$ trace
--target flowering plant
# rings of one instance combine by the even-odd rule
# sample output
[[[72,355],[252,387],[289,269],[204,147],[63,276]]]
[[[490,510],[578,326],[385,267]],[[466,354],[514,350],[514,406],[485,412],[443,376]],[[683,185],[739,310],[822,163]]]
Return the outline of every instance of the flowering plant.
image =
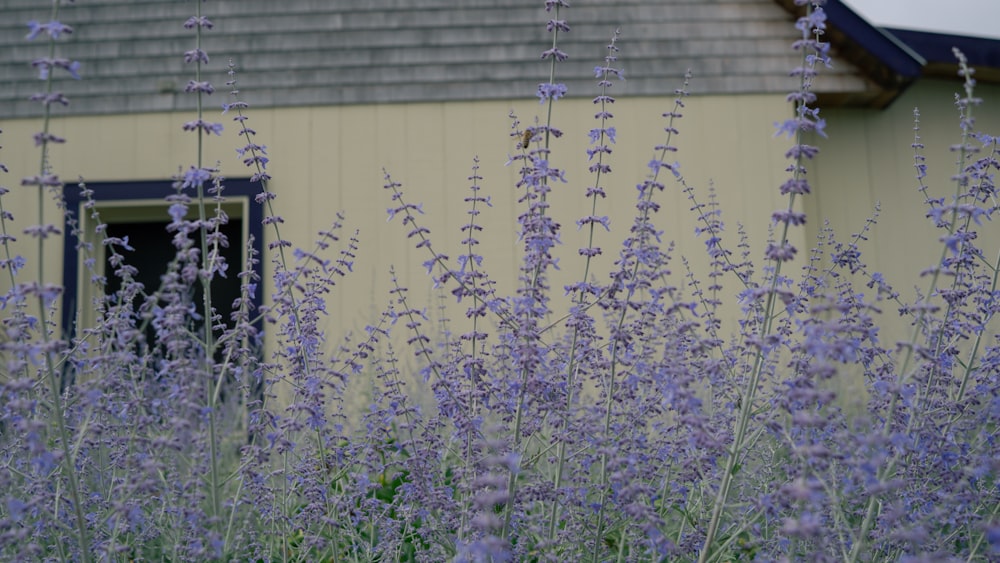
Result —
[[[0,348],[0,556],[8,560],[515,561],[987,560],[1000,555],[1000,460],[995,442],[1000,416],[1000,349],[994,339],[1000,262],[980,246],[976,228],[996,212],[997,138],[976,131],[973,71],[956,52],[964,81],[953,197],[931,197],[919,135],[914,142],[916,165],[929,216],[942,231],[940,258],[926,273],[927,286],[913,303],[905,303],[887,279],[862,262],[862,242],[874,225],[845,243],[827,231],[809,257],[801,257],[790,234],[807,220],[798,203],[812,192],[807,173],[827,124],[814,104],[813,79],[830,60],[822,2],[810,3],[797,21],[798,88],[787,97],[795,112],[776,129],[792,140],[781,208],[770,216],[773,235],[757,263],[747,241],[728,245],[718,201],[704,201],[683,175],[676,144],[691,75],[678,90],[636,196],[634,217],[607,280],[594,278],[598,234],[612,225],[601,209],[618,135],[612,111],[614,79],[624,79],[616,30],[596,74],[596,124],[588,133],[589,213],[576,222],[589,241],[579,252],[582,275],[566,288],[569,310],[556,310],[550,281],[562,226],[553,218],[551,193],[568,178],[552,158],[560,131],[550,109],[569,93],[556,79],[569,4],[545,0],[552,45],[542,53],[551,77],[536,90],[549,118],[526,128],[512,115],[522,252],[516,292],[501,296],[479,250],[480,214],[491,202],[481,191],[478,160],[472,166],[460,257],[442,255],[400,182],[384,173],[390,216],[403,224],[436,284],[450,291],[473,327],[452,340],[436,333],[405,287],[395,283],[390,305],[360,339],[329,353],[321,323],[327,295],[352,269],[358,241],[342,234],[344,218],[338,214],[309,251],[283,239],[264,145],[257,143],[231,69],[232,101],[224,107],[245,143],[237,152],[259,186],[275,274],[260,280],[253,244],[239,273],[240,292],[227,319],[213,300],[212,280],[236,269],[224,261],[225,179],[199,156],[175,181],[167,228],[176,252],[157,288],[138,283],[128,238],[110,236],[85,182],[78,185],[97,238],[78,237],[93,284],[103,290],[112,276],[119,288],[80,307],[93,306],[98,322],[65,335],[50,321],[61,287],[43,284],[46,244],[62,230],[43,216],[22,231],[37,244],[36,264],[13,251],[14,216],[0,206],[0,265],[8,274]],[[672,247],[662,241],[656,217],[669,181],[687,194],[713,268],[707,279],[671,276]],[[22,184],[60,202],[63,181],[49,165],[49,146],[66,141],[50,132],[51,108],[69,101],[53,88],[59,72],[80,79],[81,64],[52,56],[33,62],[46,89],[32,97],[47,108],[36,140],[42,163]],[[183,58],[195,71],[185,91],[198,99],[198,115],[182,125],[198,142],[225,129],[205,117],[201,100],[215,89],[200,73],[208,58],[200,40],[213,26],[200,3],[184,25],[196,39]],[[910,321],[910,335],[894,347],[880,341],[881,311],[891,305]],[[860,413],[841,408],[837,375],[861,376],[867,397]],[[56,4],[51,22],[29,22],[28,40],[57,41],[71,33]],[[365,412],[352,419],[344,395],[361,379],[374,397]],[[726,336],[721,308],[729,295],[742,308],[737,332]],[[99,269],[92,240],[103,246],[110,269]],[[254,296],[269,291],[270,305],[256,310]],[[275,344],[262,353],[262,324]],[[399,339],[417,366],[411,374]]]

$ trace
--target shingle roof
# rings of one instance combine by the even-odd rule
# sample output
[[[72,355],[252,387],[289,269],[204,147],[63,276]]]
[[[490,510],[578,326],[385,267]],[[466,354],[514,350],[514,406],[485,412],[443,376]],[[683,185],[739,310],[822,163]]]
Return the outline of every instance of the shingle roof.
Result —
[[[542,0],[290,0],[214,0],[201,5],[216,27],[205,34],[204,47],[211,59],[203,77],[215,84],[217,103],[226,101],[226,64],[231,57],[239,70],[239,84],[247,100],[256,106],[311,105],[510,98],[523,96],[548,79],[548,65],[538,60],[550,42]],[[793,84],[786,71],[798,64],[789,46],[795,35],[791,14],[774,0],[575,0],[564,14],[573,31],[560,38],[560,47],[572,57],[558,68],[557,82],[566,82],[571,94],[594,95],[592,68],[601,62],[614,28],[622,28],[620,62],[628,80],[618,92],[630,95],[671,95],[687,69],[695,70],[695,93],[786,92]],[[68,40],[58,41],[59,56],[81,61],[83,81],[61,80],[57,85],[72,101],[68,113],[93,114],[190,109],[193,97],[181,92],[194,71],[181,60],[183,52],[194,47],[194,34],[181,26],[196,8],[196,3],[162,0],[91,0],[63,6],[59,20],[75,28]],[[38,115],[39,105],[26,100],[40,86],[29,61],[45,55],[45,41],[26,42],[26,21],[46,21],[50,3],[33,0],[1,0],[4,15],[0,29],[0,118]],[[841,64],[817,86],[833,93],[870,90],[871,83],[851,64]]]

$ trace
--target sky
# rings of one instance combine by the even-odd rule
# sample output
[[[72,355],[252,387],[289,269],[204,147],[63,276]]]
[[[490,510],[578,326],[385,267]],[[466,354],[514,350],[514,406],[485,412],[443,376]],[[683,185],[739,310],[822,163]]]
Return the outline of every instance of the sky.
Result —
[[[960,35],[1000,38],[1000,0],[841,0],[870,22],[878,27],[893,27]]]

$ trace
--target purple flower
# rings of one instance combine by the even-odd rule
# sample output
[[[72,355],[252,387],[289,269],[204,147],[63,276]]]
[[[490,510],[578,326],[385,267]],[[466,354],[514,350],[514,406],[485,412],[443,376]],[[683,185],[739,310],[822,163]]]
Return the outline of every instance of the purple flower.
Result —
[[[11,519],[15,522],[20,522],[23,518],[28,506],[27,504],[20,500],[15,498],[9,498],[6,503],[8,512]]]
[[[996,554],[1000,554],[1000,524],[992,523],[986,527],[986,538],[992,553]]]
[[[676,178],[680,178],[680,163],[676,161],[672,163],[668,163],[657,159],[653,159],[646,165],[653,173],[657,173],[661,169],[669,170]]]
[[[48,80],[52,68],[61,68],[67,71],[71,77],[77,80],[81,78],[78,71],[79,71],[81,64],[79,61],[72,61],[62,58],[44,58],[37,59],[30,64],[38,69],[38,75],[40,80]]]
[[[617,132],[615,127],[608,127],[602,128],[591,129],[588,134],[591,143],[597,143],[604,135],[613,145],[616,141],[616,136]]]
[[[184,174],[183,177],[182,188],[196,188],[202,186],[210,181],[212,176],[210,169],[190,167]]]
[[[540,98],[540,103],[544,103],[545,101],[550,99],[554,101],[564,96],[567,91],[567,87],[563,84],[558,84],[544,83],[538,85],[537,93],[535,94]]]
[[[209,58],[206,52],[200,48],[196,48],[188,51],[185,51],[184,56],[184,62],[189,63],[196,62],[206,64],[209,62]]]
[[[65,106],[69,105],[69,100],[60,92],[54,92],[50,93],[37,93],[32,95],[29,99],[32,101],[37,101],[46,107],[55,103]]]
[[[791,226],[800,226],[806,224],[806,217],[805,213],[789,210],[780,210],[772,213],[772,222],[787,224]]]
[[[190,121],[184,123],[182,128],[186,131],[201,131],[207,134],[221,135],[223,131],[223,125],[220,123],[208,122],[201,119]]]
[[[546,26],[548,32],[558,31],[569,32],[570,28],[565,20],[549,20]]]
[[[623,70],[610,67],[606,66],[595,66],[594,69],[595,77],[599,78],[603,77],[607,74],[612,75],[617,77],[621,80],[625,80]]]
[[[185,87],[184,92],[193,92],[204,93],[209,95],[214,92],[214,87],[208,82],[203,81],[201,82],[190,80]]]
[[[595,245],[612,224],[597,203],[629,197],[629,179],[608,183],[607,174],[621,172],[609,91],[617,70],[617,32],[597,68],[596,122],[584,137],[543,144],[561,134],[552,122],[512,123],[512,137],[538,141],[509,159],[516,181],[521,259],[515,286],[493,279],[490,268],[512,269],[481,249],[512,233],[490,233],[477,158],[463,199],[468,217],[449,238],[458,265],[437,250],[419,203],[405,200],[400,184],[385,176],[388,215],[398,218],[435,284],[463,306],[458,323],[394,280],[383,311],[360,331],[335,340],[344,310],[338,282],[358,264],[358,236],[340,237],[340,214],[306,247],[278,236],[286,221],[269,210],[275,194],[267,189],[268,149],[246,125],[247,103],[234,99],[222,107],[241,127],[236,156],[261,184],[262,223],[273,228],[267,257],[247,249],[231,316],[210,309],[197,287],[236,268],[218,254],[228,243],[221,177],[201,164],[181,171],[165,203],[174,253],[157,278],[140,284],[133,261],[145,246],[102,223],[92,190],[81,187],[88,234],[78,237],[83,279],[96,280],[87,312],[96,322],[63,332],[36,310],[76,294],[26,276],[25,259],[11,252],[0,264],[16,276],[1,300],[0,350],[6,376],[0,385],[0,484],[7,493],[0,507],[0,560],[38,560],[56,552],[70,559],[148,556],[168,533],[175,559],[355,558],[477,561],[574,559],[695,560],[702,553],[733,560],[862,559],[871,554],[902,560],[979,559],[1000,555],[994,435],[982,431],[1000,425],[1000,349],[987,336],[997,313],[995,250],[977,229],[994,215],[995,136],[974,130],[971,90],[959,103],[963,133],[954,200],[925,191],[926,213],[941,230],[942,257],[915,302],[908,302],[863,261],[870,224],[843,241],[821,227],[814,250],[800,253],[782,233],[806,223],[807,165],[819,152],[802,133],[826,133],[810,85],[830,47],[813,35],[826,25],[825,14],[815,11],[799,21],[800,89],[787,96],[796,117],[776,126],[794,140],[781,190],[787,201],[770,215],[774,236],[760,258],[740,226],[730,243],[715,192],[688,185],[672,156],[687,85],[679,90],[661,140],[638,173],[633,216],[616,254]],[[709,264],[688,263],[686,241],[666,242],[660,210],[676,213],[665,177],[671,171]],[[559,249],[565,194],[587,197],[577,218],[582,249]],[[24,234],[53,244],[63,225],[17,225],[10,211],[0,211],[3,245]],[[591,179],[582,181],[555,165],[569,160],[557,150],[574,140],[586,151]],[[881,331],[881,310],[902,313],[912,335],[895,350]],[[21,182],[44,193],[62,188],[58,171],[43,168]],[[558,300],[550,270],[580,268]],[[733,295],[743,307],[729,334],[721,313]],[[183,129],[209,134],[223,131],[198,113]],[[70,33],[64,25],[32,23],[30,37]],[[566,96],[566,85],[550,83],[537,88],[542,102]],[[77,70],[67,59],[40,59],[38,71]],[[846,375],[866,387],[855,397],[836,396]],[[371,400],[356,414],[346,400],[359,388]],[[209,55],[197,47],[183,54],[187,62],[206,63]],[[557,12],[546,25],[553,34],[570,28]],[[63,139],[43,131],[33,139],[43,149]],[[186,89],[208,95],[213,87],[196,77]],[[33,95],[42,104],[66,103],[62,94]],[[270,263],[270,279],[259,280],[255,262]],[[185,26],[210,28],[208,19],[196,15]],[[923,177],[928,161],[916,156],[917,173]],[[546,10],[567,8],[565,1],[549,0]],[[207,186],[204,203],[190,189]],[[551,64],[564,56],[553,44]]]
[[[53,40],[58,39],[63,33],[68,35],[73,32],[72,28],[57,21],[52,21],[42,24],[35,20],[31,20],[27,24],[30,30],[26,37],[27,40],[34,40],[41,32],[46,34]]]
[[[214,24],[204,16],[192,16],[185,22],[183,27],[186,29],[192,29],[198,27],[205,29],[212,29],[214,26]]]
[[[557,62],[563,62],[569,58],[567,54],[556,47],[554,47],[549,49],[542,52],[541,57],[543,60],[551,57]]]

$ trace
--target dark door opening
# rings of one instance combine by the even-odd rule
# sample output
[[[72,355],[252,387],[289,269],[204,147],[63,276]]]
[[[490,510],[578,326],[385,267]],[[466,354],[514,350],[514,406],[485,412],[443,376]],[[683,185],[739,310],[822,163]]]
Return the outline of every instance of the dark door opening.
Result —
[[[176,255],[176,249],[172,243],[173,234],[166,230],[168,223],[164,222],[117,222],[107,224],[107,236],[127,239],[135,251],[125,254],[125,262],[138,270],[136,281],[142,283],[147,294],[155,292],[161,287],[161,278]],[[227,328],[232,326],[231,315],[233,311],[233,303],[240,295],[240,280],[237,274],[243,269],[242,248],[242,219],[230,218],[228,223],[219,228],[229,242],[228,248],[220,248],[220,253],[228,265],[226,277],[215,276],[211,284],[212,304]],[[105,274],[108,281],[105,291],[110,296],[121,288],[121,280],[113,274],[113,268],[109,262],[110,254],[105,259]],[[197,313],[202,314],[203,287],[199,282],[190,288]],[[147,343],[152,348],[155,343],[155,331],[148,325],[145,335]],[[192,327],[202,331],[204,318]],[[143,302],[140,295],[133,304],[137,308]],[[223,331],[217,329],[214,333],[217,339]]]

